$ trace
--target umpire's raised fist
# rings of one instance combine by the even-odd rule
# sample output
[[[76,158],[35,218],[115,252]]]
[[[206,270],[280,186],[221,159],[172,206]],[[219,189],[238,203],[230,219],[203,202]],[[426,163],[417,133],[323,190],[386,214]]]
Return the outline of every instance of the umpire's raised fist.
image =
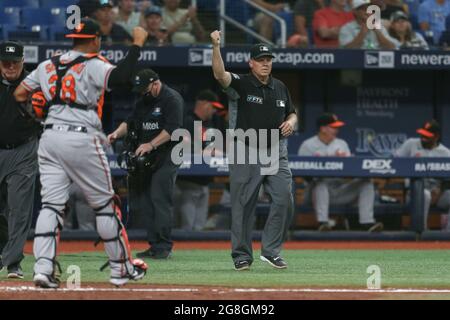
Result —
[[[133,28],[133,44],[137,45],[141,47],[142,47],[146,41],[148,36],[148,32],[144,29],[142,27],[136,26],[138,27]]]
[[[213,46],[218,46],[220,45],[221,35],[221,31],[215,30],[210,35]]]

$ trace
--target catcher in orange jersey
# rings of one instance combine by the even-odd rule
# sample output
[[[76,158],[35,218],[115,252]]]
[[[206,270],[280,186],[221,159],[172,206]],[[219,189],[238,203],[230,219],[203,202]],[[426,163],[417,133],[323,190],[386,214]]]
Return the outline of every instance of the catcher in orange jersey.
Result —
[[[133,31],[134,42],[125,58],[115,67],[99,54],[101,42],[99,25],[93,20],[85,17],[69,37],[73,39],[73,49],[62,55],[54,57],[41,63],[33,72],[24,79],[14,94],[17,101],[26,102],[35,90],[42,90],[32,96],[33,109],[37,115],[48,110],[38,152],[43,205],[39,215],[35,230],[34,253],[36,260],[33,280],[36,286],[44,288],[59,288],[59,282],[54,271],[57,265],[56,256],[60,232],[63,226],[63,218],[71,184],[76,183],[83,192],[89,204],[96,212],[96,225],[99,236],[103,240],[111,269],[110,282],[118,287],[131,280],[139,280],[144,277],[147,267],[144,262],[132,259],[126,231],[121,221],[121,213],[112,186],[110,169],[103,147],[106,138],[102,131],[101,118],[104,92],[126,84],[130,81],[140,54],[140,49],[147,39],[147,32],[138,26]],[[50,105],[47,109],[45,100]]]

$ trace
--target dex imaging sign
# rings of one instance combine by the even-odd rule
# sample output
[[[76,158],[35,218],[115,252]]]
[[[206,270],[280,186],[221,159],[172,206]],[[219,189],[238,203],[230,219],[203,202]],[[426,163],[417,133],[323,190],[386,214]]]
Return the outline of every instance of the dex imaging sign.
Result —
[[[362,169],[371,172],[369,173],[380,174],[395,174],[396,170],[392,167],[392,160],[390,159],[364,159],[362,165]]]

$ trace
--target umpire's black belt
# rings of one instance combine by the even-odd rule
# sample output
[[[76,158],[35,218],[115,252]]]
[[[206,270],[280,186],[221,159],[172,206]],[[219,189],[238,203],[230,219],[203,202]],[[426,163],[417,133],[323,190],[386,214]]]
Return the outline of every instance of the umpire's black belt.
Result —
[[[21,141],[15,143],[11,143],[3,144],[0,143],[0,149],[7,150],[9,150],[17,148],[20,146],[25,144],[31,141],[36,138],[35,136],[31,136]]]
[[[88,132],[87,128],[83,126],[79,126],[64,124],[46,124],[44,127],[45,130],[50,129],[56,130],[59,131],[69,131],[76,132],[87,133]]]

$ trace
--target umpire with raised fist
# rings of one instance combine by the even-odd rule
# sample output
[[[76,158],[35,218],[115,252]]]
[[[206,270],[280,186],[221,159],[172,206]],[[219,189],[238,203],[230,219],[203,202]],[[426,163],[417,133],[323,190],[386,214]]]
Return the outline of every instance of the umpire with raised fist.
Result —
[[[234,146],[228,146],[228,150],[234,150],[235,146],[241,146],[245,144],[245,148],[242,152],[236,150],[245,158],[250,158],[253,152],[269,152],[275,159],[276,166],[270,166],[275,169],[268,173],[263,173],[262,169],[265,165],[258,158],[256,162],[236,163],[236,157],[229,157],[230,183],[230,189],[232,209],[232,224],[231,229],[232,255],[236,271],[248,270],[253,262],[252,235],[253,224],[259,191],[262,185],[270,197],[271,202],[270,211],[262,234],[260,259],[276,269],[287,269],[287,263],[280,255],[293,215],[292,176],[288,162],[287,138],[292,135],[297,123],[297,116],[287,87],[282,82],[271,75],[274,55],[270,46],[262,43],[254,45],[251,50],[249,64],[250,72],[246,74],[235,74],[226,71],[220,52],[220,44],[221,36],[219,31],[213,31],[211,37],[213,46],[212,67],[215,78],[224,89],[233,88],[239,95],[236,105],[235,119],[230,119],[234,124],[236,131],[248,132],[256,137],[261,133],[269,132],[268,137],[269,143],[265,144],[264,139],[258,140],[254,144],[241,138]]]
[[[0,263],[0,270],[6,265],[9,278],[23,279],[23,273],[20,264],[24,257],[23,250],[32,221],[34,194],[36,177],[38,170],[37,152],[38,144],[38,127],[26,107],[16,102],[13,94],[16,88],[28,74],[24,69],[24,49],[21,44],[14,42],[2,42],[0,46],[0,176],[1,190],[5,190],[1,197],[6,200],[1,206],[5,209],[0,214],[0,221],[4,222],[0,229],[0,239],[6,239],[0,245],[1,258]]]

